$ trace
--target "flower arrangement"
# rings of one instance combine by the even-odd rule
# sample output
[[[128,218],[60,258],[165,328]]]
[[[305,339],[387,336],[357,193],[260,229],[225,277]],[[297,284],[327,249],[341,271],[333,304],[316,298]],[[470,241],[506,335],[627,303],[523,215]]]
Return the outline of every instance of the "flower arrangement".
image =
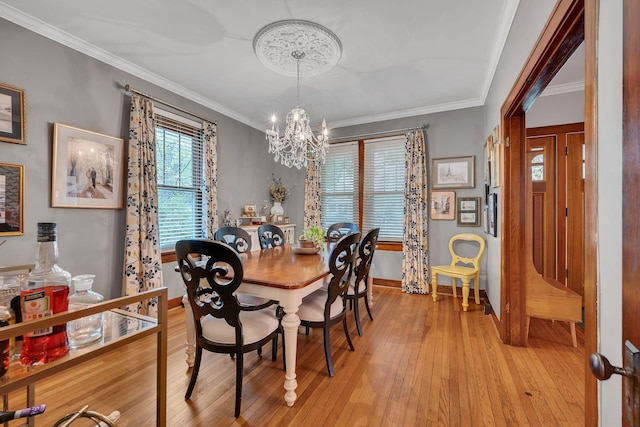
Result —
[[[284,186],[282,182],[282,178],[275,178],[272,174],[271,183],[269,189],[270,196],[272,201],[281,203],[284,202],[289,193],[289,189]]]
[[[314,246],[320,250],[324,249],[325,241],[325,234],[324,230],[320,227],[316,226],[310,226],[304,230],[302,235],[298,238],[300,242],[304,241],[311,242]]]

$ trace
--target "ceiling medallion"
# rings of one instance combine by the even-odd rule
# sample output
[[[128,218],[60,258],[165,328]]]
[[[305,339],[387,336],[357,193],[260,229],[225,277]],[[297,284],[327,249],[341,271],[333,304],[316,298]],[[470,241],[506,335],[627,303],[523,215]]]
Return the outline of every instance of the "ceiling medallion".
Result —
[[[275,22],[265,26],[256,34],[253,40],[253,50],[262,63],[275,72],[289,76],[297,76],[299,67],[299,76],[313,76],[321,74],[333,68],[341,58],[342,46],[337,36],[330,30],[320,25],[309,21],[290,19]],[[295,52],[304,52],[304,60],[298,60],[291,54]]]
[[[336,35],[324,27],[308,21],[294,20],[285,20],[270,24],[261,29],[254,38],[253,45],[257,57],[270,69],[282,74],[297,77],[297,105],[287,114],[284,132],[282,135],[274,113],[271,128],[264,131],[269,144],[269,153],[274,154],[274,161],[289,167],[306,168],[310,162],[320,164],[324,163],[329,144],[328,128],[325,120],[322,121],[321,134],[317,137],[311,129],[309,116],[300,105],[300,75],[313,76],[323,73],[335,66],[341,57],[342,46]]]

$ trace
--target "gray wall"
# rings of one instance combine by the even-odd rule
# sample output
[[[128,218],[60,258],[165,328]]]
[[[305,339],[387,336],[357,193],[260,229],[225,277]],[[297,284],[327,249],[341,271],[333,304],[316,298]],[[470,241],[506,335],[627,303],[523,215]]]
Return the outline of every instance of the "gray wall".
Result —
[[[332,130],[332,137],[338,140],[345,137],[419,126],[425,123],[429,126],[425,133],[430,158],[434,158],[475,155],[475,189],[455,189],[456,197],[483,196],[484,189],[483,178],[483,145],[487,135],[483,133],[482,118],[482,107],[465,109],[424,115],[407,118],[347,127]],[[430,265],[448,264],[450,260],[448,249],[448,240],[454,234],[464,232],[472,232],[484,235],[481,227],[458,227],[455,221],[429,220],[429,261]],[[373,277],[395,280],[401,280],[401,274],[402,252],[380,251],[375,254]],[[481,288],[485,287],[486,277],[484,273],[486,269],[482,267],[481,278]],[[439,284],[450,284],[449,278],[439,279]]]
[[[527,128],[564,124],[584,122],[584,90],[575,92],[539,97],[532,106],[526,113],[526,124]]]
[[[292,187],[292,193],[284,205],[285,212],[296,223],[301,224],[304,195],[304,172],[276,165],[268,154],[264,133],[192,102],[122,71],[4,20],[0,19],[0,51],[4,57],[0,64],[0,82],[25,90],[26,108],[26,145],[0,143],[0,161],[25,165],[24,212],[25,235],[2,237],[0,242],[7,240],[0,248],[0,266],[33,263],[36,249],[36,224],[41,221],[58,222],[60,255],[59,264],[73,275],[88,273],[96,274],[94,289],[109,298],[121,295],[123,251],[124,210],[50,208],[52,135],[53,123],[61,123],[121,138],[127,141],[130,97],[121,89],[127,82],[135,88],[218,122],[219,183],[218,196],[220,213],[230,208],[235,218],[240,215],[242,204],[259,203],[268,198],[268,186],[272,173],[283,178],[285,184]],[[165,275],[165,284],[171,286],[170,297],[180,295],[180,287],[173,288],[175,274]]]
[[[484,107],[484,134],[489,135],[495,126],[500,124],[500,108],[509,93],[541,32],[556,2],[552,0],[520,0],[519,5],[487,96]],[[487,237],[487,293],[496,314],[500,319],[500,243],[502,231],[498,226],[497,237]],[[498,225],[501,220],[501,188],[491,189],[498,194]]]

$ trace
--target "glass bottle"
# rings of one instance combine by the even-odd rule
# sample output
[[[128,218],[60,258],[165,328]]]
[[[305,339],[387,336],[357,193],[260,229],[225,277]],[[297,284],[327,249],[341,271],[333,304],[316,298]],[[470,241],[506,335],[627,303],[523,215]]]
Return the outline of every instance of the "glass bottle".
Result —
[[[0,319],[6,321],[8,325],[12,325],[16,323],[16,318],[15,314],[13,310],[10,306],[0,305]],[[15,351],[15,337],[11,337],[9,340],[9,355],[13,355]]]
[[[58,265],[57,223],[38,223],[38,245],[37,256],[34,270],[27,276],[22,285],[20,296],[20,303],[23,322],[38,319],[68,310],[68,298],[71,275]],[[20,356],[20,362],[25,366],[50,362],[68,353],[68,344],[65,324],[26,333],[23,337],[23,344]]]
[[[77,348],[85,346],[101,339],[103,328],[103,317],[102,313],[98,313],[68,322],[67,325],[67,332],[70,348]],[[92,291],[92,285],[95,275],[90,274],[86,274],[72,277],[72,282],[75,292],[69,296],[69,310],[71,311],[85,308],[104,301],[104,297],[99,293]]]

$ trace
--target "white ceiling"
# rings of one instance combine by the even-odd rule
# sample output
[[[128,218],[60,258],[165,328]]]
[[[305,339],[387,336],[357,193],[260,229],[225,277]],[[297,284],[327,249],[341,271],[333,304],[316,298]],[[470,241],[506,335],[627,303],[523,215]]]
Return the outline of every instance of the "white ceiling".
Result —
[[[282,117],[296,104],[296,79],[273,72],[259,61],[253,51],[252,38],[265,24],[284,19],[304,19],[323,25],[335,33],[342,41],[343,53],[337,66],[324,74],[301,79],[300,106],[306,109],[316,126],[325,116],[330,128],[483,105],[519,0],[336,0],[314,1],[292,0],[113,0],[107,1],[47,0],[0,0],[0,16],[211,108],[258,129],[268,127],[272,112]],[[567,88],[575,86],[580,77],[573,76],[559,84]]]

